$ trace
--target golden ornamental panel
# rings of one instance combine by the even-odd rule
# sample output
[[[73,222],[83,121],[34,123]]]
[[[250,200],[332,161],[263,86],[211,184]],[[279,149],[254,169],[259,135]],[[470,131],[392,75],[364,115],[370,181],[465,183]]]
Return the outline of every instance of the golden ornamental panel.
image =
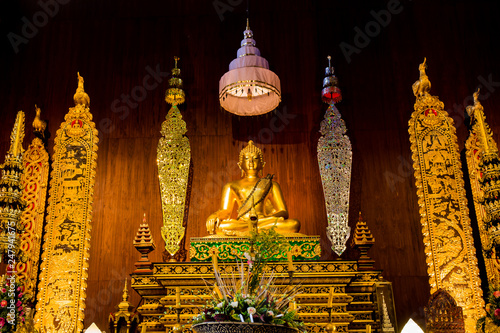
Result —
[[[464,311],[467,332],[476,332],[475,321],[484,314],[484,302],[482,295],[481,284],[469,218],[455,128],[452,120],[444,109],[443,103],[435,96],[430,96],[430,82],[425,72],[425,61],[420,66],[420,80],[415,83],[413,87],[416,98],[415,109],[409,122],[409,128],[412,156],[414,164],[417,191],[429,278],[432,294],[439,288],[443,288],[451,294]]]
[[[21,235],[21,243],[20,247],[23,253],[26,258],[26,262],[18,262],[16,268],[19,279],[23,281],[25,288],[25,293],[34,297],[39,266],[39,261],[45,209],[49,170],[49,156],[41,139],[36,137],[25,152],[23,158],[24,171],[22,180],[23,188],[23,194],[22,198],[26,201],[26,207],[21,216],[21,223],[24,229]]]
[[[161,228],[161,234],[165,242],[165,248],[172,258],[179,250],[184,251],[182,242],[185,236],[185,214],[186,208],[185,204],[188,187],[191,153],[189,139],[184,135],[186,132],[186,125],[179,110],[174,104],[169,111],[165,121],[163,122],[161,132],[163,136],[159,141],[157,149],[157,159],[162,206],[163,218],[163,225]],[[185,253],[180,255],[185,257]]]
[[[478,101],[478,92],[474,94],[475,105],[467,107],[467,111],[471,119],[472,124],[469,135],[465,143],[467,164],[477,222],[482,246],[483,250],[483,254],[488,281],[497,286],[500,282],[500,262],[498,256],[490,238],[487,225],[491,220],[485,208],[485,196],[484,189],[481,184],[483,169],[485,165],[484,158],[489,154],[494,154],[498,159],[498,149],[488,125],[487,125],[482,105]],[[495,203],[493,209],[499,209],[498,204]],[[488,255],[488,250],[491,251]]]
[[[50,186],[47,223],[44,238],[41,275],[38,287],[37,306],[35,325],[42,332],[72,333],[81,331],[83,327],[89,254],[93,195],[96,169],[98,134],[89,109],[89,98],[83,89],[83,79],[79,76],[78,89],[74,96],[76,106],[70,109],[56,134]]]

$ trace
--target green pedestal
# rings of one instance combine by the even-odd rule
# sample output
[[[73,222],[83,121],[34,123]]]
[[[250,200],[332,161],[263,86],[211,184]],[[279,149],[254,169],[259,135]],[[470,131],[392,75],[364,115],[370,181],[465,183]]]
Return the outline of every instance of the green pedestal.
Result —
[[[190,241],[190,260],[195,262],[212,261],[212,255],[216,254],[219,262],[229,262],[239,260],[246,260],[243,253],[249,252],[250,246],[248,238],[242,237],[233,237],[235,238],[223,237],[217,238],[213,237],[209,238],[197,237],[193,237]],[[294,260],[319,260],[321,255],[321,249],[319,241],[319,236],[307,236],[284,236],[290,244],[290,250]],[[272,259],[274,261],[287,260],[287,252],[275,255]]]

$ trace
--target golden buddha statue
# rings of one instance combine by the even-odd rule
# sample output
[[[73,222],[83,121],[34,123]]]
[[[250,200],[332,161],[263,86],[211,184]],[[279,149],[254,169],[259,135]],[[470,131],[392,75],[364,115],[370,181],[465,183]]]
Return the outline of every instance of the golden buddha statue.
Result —
[[[249,141],[248,145],[240,151],[238,167],[242,170],[242,179],[230,182],[225,185],[222,193],[221,208],[209,216],[206,222],[207,231],[210,235],[225,236],[247,236],[250,230],[275,228],[276,232],[284,235],[298,233],[301,224],[298,220],[288,219],[289,214],[279,184],[272,180],[273,176],[269,175],[262,178],[262,171],[265,164],[261,150],[253,144],[253,141]],[[238,207],[236,218],[232,218],[231,214],[236,203]]]

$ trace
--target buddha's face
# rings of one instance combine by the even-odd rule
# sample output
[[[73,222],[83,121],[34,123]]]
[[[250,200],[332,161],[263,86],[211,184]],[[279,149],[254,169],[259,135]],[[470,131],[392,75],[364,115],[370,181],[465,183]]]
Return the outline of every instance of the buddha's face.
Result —
[[[260,159],[258,154],[256,153],[248,152],[243,155],[242,161],[240,167],[247,175],[250,174],[258,174],[259,171],[263,169],[263,164]]]

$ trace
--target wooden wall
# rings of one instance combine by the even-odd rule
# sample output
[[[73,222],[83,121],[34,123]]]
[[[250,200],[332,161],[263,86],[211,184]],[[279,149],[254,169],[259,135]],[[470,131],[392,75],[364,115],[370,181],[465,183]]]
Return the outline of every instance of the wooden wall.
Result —
[[[337,1],[251,1],[251,27],[261,52],[281,79],[283,99],[276,113],[253,118],[236,117],[220,109],[218,102],[218,79],[226,72],[243,36],[246,4],[242,1],[95,1],[69,0],[50,9],[54,15],[43,22],[41,3],[24,1],[0,3],[0,156],[5,154],[16,111],[24,109],[30,124],[36,102],[49,122],[51,155],[55,133],[73,101],[77,70],[85,79],[85,88],[91,99],[91,110],[100,133],[85,328],[95,321],[101,329],[107,330],[107,318],[121,299],[123,281],[133,269],[139,254],[131,244],[145,212],[158,249],[149,256],[159,262],[164,244],[160,235],[161,207],[155,159],[160,127],[168,109],[163,99],[167,84],[166,74],[173,66],[173,55],[179,56],[188,101],[181,109],[187,127],[192,149],[193,179],[188,222],[187,237],[206,235],[205,218],[217,208],[222,184],[240,176],[235,164],[242,144],[252,138],[264,151],[266,162],[265,172],[274,173],[282,188],[292,217],[302,220],[302,233],[322,235],[322,259],[334,259],[325,235],[326,214],[316,156],[319,124],[327,107],[319,100],[327,54],[331,55],[345,98],[338,106],[345,120],[353,146],[350,222],[353,228],[360,210],[377,240],[370,253],[387,279],[393,283],[400,326],[411,317],[422,320],[429,290],[407,128],[415,99],[410,87],[418,77],[418,65],[426,55],[433,94],[438,95],[456,121],[460,147],[463,148],[467,130],[464,124],[463,107],[476,87],[491,82],[483,90],[487,119],[495,133],[500,133],[500,115],[494,111],[500,102],[499,33],[498,4],[491,1],[400,1],[341,2]],[[33,22],[34,15],[40,25],[15,52],[7,37],[10,32],[21,35],[26,21]],[[142,96],[137,94],[149,72],[157,69],[162,72],[155,87]],[[364,31],[371,28],[369,40],[357,40],[357,51],[346,57],[339,45],[356,46],[357,29]],[[374,14],[395,4],[396,10],[377,31]],[[226,4],[228,10],[219,16],[213,4]],[[132,303],[139,304],[139,296],[132,291]],[[132,96],[129,104],[119,101],[127,95]],[[344,258],[355,258],[356,254],[349,250]],[[28,126],[26,145],[33,137]]]

